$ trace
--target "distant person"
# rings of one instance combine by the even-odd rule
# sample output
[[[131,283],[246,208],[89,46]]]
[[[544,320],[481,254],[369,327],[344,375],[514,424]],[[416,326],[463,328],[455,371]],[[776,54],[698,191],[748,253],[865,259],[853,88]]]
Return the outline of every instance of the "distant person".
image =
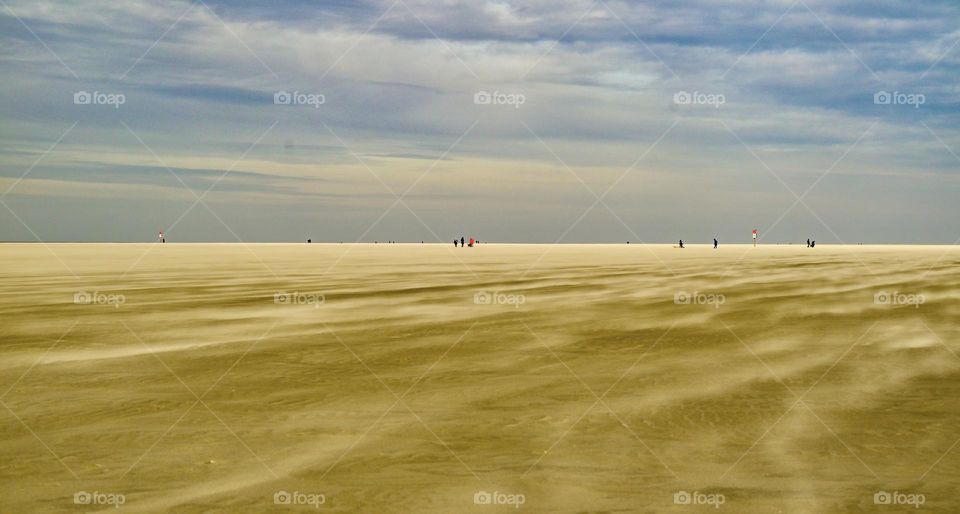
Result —
[[[458,245],[459,241],[456,239],[453,240],[455,248],[459,246]]]
[[[811,242],[809,238],[808,238],[806,242],[808,248],[811,247]]]
[[[682,240],[683,239],[679,240],[679,248],[684,248],[684,245]]]
[[[811,248],[815,247],[815,241],[812,241],[810,245]]]
[[[713,240],[714,245],[714,249],[717,249],[718,247],[718,241],[715,237]]]
[[[469,243],[469,247],[473,247],[475,243],[474,239],[472,238],[470,238]]]
[[[312,240],[308,238],[307,241],[308,244],[313,242],[312,241]]]
[[[461,237],[460,240],[460,245],[461,247],[465,247],[465,241],[464,237]]]

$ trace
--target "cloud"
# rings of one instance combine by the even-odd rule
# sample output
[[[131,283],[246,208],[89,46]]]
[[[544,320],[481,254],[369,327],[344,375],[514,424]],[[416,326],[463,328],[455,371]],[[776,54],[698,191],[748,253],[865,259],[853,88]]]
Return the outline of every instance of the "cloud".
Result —
[[[611,209],[624,211],[640,233],[662,215],[657,206],[702,202],[676,214],[672,227],[696,226],[711,217],[695,185],[715,179],[726,195],[761,193],[776,200],[751,213],[757,220],[776,219],[793,199],[757,160],[768,161],[784,182],[801,191],[821,172],[871,181],[876,196],[904,194],[907,202],[948,205],[957,192],[959,31],[960,7],[951,2],[930,2],[716,1],[640,3],[611,0],[529,1],[275,2],[243,1],[91,3],[13,2],[0,16],[3,81],[0,113],[7,122],[0,130],[0,177],[18,177],[43,155],[42,164],[8,194],[39,201],[40,180],[77,185],[73,198],[98,202],[106,195],[154,194],[171,185],[163,163],[181,173],[191,188],[208,185],[221,170],[232,170],[216,187],[216,202],[234,210],[253,202],[315,199],[319,205],[342,210],[360,235],[381,201],[384,211],[406,189],[437,233],[470,223],[490,239],[510,239],[514,233],[562,234],[564,221],[596,200],[583,184],[601,192],[632,164],[636,170],[610,195]],[[127,100],[120,108],[72,104],[79,90],[121,93]],[[884,230],[892,221],[880,216],[850,229],[858,239],[907,237]],[[477,105],[473,96],[480,91],[523,95],[523,105]],[[925,95],[922,106],[875,104],[877,91]],[[722,106],[678,105],[673,99],[678,92],[724,95]],[[275,105],[274,94],[283,91],[323,96],[317,105]],[[823,203],[824,218],[856,217],[863,203]],[[76,223],[81,234],[85,210],[80,204],[71,220],[35,214],[29,224]],[[856,196],[864,188],[855,181],[836,180],[829,197]],[[596,240],[620,239],[622,227],[601,226],[585,233]],[[937,187],[905,191],[899,177],[921,177]],[[945,208],[924,226],[950,225],[958,210]],[[638,206],[629,187],[662,196]],[[76,120],[78,126],[48,155],[43,152]],[[433,239],[418,223],[409,227],[409,239]],[[280,226],[280,236],[300,240],[299,226]],[[929,227],[922,238],[948,242],[954,239]],[[196,238],[224,239],[198,223]],[[873,128],[837,166],[829,168],[874,123]],[[262,208],[259,215],[286,219],[290,214]]]

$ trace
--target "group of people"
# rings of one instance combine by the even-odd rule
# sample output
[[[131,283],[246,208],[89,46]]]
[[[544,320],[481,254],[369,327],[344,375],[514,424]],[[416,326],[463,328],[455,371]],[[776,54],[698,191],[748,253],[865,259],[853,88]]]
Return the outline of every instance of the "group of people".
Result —
[[[468,241],[462,236],[458,239],[454,238],[453,242],[455,247],[472,247],[479,244],[481,242],[471,237]],[[808,238],[806,242],[808,248],[814,248],[816,242],[812,241]],[[714,237],[713,242],[713,248],[717,249],[719,244],[718,240]],[[679,248],[685,248],[682,238],[679,242]],[[161,231],[160,238],[162,242],[166,242]],[[312,239],[307,239],[307,243],[311,243]],[[387,241],[387,243],[396,243],[396,241]],[[626,244],[631,244],[628,240]],[[378,241],[374,242],[378,244]]]
[[[718,241],[715,237],[713,240],[713,248],[716,249],[718,248]],[[685,248],[684,244],[682,239],[680,240],[679,241],[679,248]]]
[[[476,244],[480,244],[480,241],[475,239],[471,237],[468,242],[467,242],[463,236],[459,240],[455,238],[453,241],[455,247],[463,247],[467,246],[472,247]]]
[[[815,247],[815,241],[812,241],[808,238],[806,242],[807,248],[811,248]],[[713,240],[713,248],[716,249],[718,248],[718,241],[715,237]],[[683,240],[681,240],[683,239],[679,240],[679,248],[685,248]],[[629,245],[629,240],[628,243]]]

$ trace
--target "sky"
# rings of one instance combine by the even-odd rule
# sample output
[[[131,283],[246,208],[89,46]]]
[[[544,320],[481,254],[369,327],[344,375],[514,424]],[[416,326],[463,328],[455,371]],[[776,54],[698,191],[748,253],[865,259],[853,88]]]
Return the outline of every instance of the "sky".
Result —
[[[460,235],[495,242],[581,243],[749,241],[755,227],[764,243],[957,243],[960,233],[960,3],[952,1],[714,0],[628,2],[609,0],[452,1],[448,0],[312,1],[63,2],[2,0],[0,6],[0,241],[92,241],[153,242],[162,229],[169,242],[375,242],[447,242]]]

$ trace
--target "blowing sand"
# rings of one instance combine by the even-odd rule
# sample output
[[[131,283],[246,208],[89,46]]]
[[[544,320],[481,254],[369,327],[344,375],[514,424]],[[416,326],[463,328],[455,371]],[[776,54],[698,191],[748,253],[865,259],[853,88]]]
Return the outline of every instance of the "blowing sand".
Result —
[[[706,246],[487,245],[463,249],[437,245],[9,244],[0,246],[0,512],[116,511],[112,502],[131,512],[788,512],[904,512],[960,511],[960,267],[960,251],[947,246],[722,246],[718,251]]]

